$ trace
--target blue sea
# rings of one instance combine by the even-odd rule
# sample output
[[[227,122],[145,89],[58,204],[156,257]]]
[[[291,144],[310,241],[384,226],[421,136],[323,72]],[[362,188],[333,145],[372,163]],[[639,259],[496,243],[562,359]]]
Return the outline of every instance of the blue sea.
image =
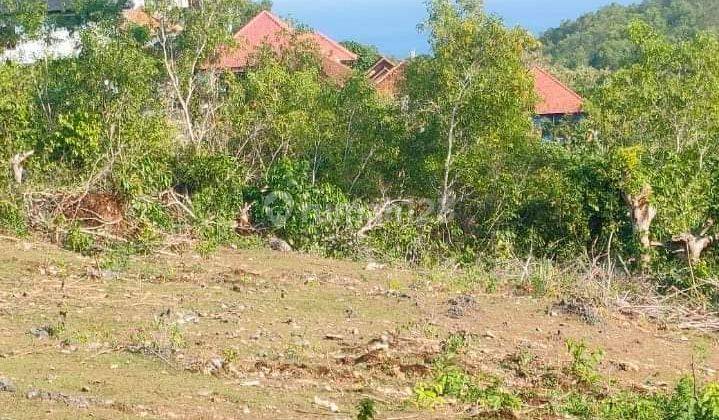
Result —
[[[426,52],[428,48],[425,37],[418,32],[417,25],[425,19],[426,9],[424,0],[274,0],[274,11],[283,17],[289,17],[308,25],[338,40],[353,40],[376,45],[385,53],[397,57],[406,57],[413,50],[419,53]],[[610,3],[631,4],[632,0],[485,0],[488,11],[502,17],[509,26],[520,25],[537,34],[551,27],[559,25],[563,20],[574,18]]]

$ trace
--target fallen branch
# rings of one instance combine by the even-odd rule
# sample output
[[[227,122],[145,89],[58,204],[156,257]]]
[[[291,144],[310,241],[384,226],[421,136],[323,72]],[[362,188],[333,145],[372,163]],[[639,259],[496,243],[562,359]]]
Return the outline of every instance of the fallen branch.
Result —
[[[388,209],[393,206],[399,204],[409,204],[412,202],[410,200],[402,199],[393,199],[391,200],[386,200],[382,203],[376,206],[375,208],[373,217],[357,232],[357,237],[362,238],[366,237],[367,233],[383,225],[384,216]]]
[[[685,232],[679,235],[673,237],[667,245],[668,248],[673,250],[674,253],[683,254],[687,261],[691,264],[698,263],[701,259],[702,253],[710,246],[719,240],[719,235],[706,235],[715,223],[710,218],[704,225],[699,233],[695,234],[691,232]]]

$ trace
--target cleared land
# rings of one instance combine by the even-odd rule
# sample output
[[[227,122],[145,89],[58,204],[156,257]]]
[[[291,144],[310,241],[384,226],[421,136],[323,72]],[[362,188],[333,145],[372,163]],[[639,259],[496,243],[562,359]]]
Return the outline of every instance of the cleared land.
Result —
[[[217,418],[355,418],[357,402],[368,396],[375,401],[379,419],[452,418],[481,413],[481,409],[451,403],[420,409],[413,401],[414,386],[432,377],[432,361],[441,355],[449,337],[464,337],[458,361],[469,374],[499,378],[509,390],[524,396],[535,395],[516,417],[545,417],[547,398],[541,378],[553,375],[561,382],[570,357],[565,348],[566,339],[585,339],[591,348],[602,348],[606,354],[598,370],[621,387],[636,389],[662,389],[692,370],[692,360],[699,349],[704,355],[693,371],[704,380],[719,379],[712,367],[719,366],[716,337],[684,331],[629,313],[571,311],[554,301],[504,293],[487,294],[477,290],[461,292],[431,273],[385,268],[370,270],[363,264],[261,250],[224,250],[206,258],[191,254],[132,258],[102,270],[109,261],[83,257],[45,244],[0,239],[0,376],[14,385],[0,395],[0,418]]]

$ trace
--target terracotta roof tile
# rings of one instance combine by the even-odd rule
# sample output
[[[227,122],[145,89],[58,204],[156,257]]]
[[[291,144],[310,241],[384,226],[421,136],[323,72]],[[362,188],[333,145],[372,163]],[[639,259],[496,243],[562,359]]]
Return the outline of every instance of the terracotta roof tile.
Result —
[[[266,46],[279,53],[290,45],[293,28],[269,11],[262,11],[236,33],[234,37],[238,45],[233,48],[225,48],[220,54],[213,66],[219,68],[238,70],[248,67],[252,58],[262,46]],[[334,78],[344,78],[351,73],[351,69],[343,63],[357,60],[357,56],[339,44],[322,34],[315,32],[300,35],[300,40],[308,40],[315,44],[323,57],[323,69],[327,76]]]
[[[557,115],[573,115],[582,113],[583,98],[576,93],[552,75],[538,66],[533,66],[531,71],[535,79],[535,89],[540,100],[536,106],[535,113],[540,116]]]

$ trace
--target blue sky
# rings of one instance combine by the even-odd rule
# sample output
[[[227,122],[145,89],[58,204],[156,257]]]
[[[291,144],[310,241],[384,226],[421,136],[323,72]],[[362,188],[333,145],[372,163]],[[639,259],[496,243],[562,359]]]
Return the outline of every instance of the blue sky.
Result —
[[[412,49],[422,52],[427,50],[426,40],[417,32],[417,25],[425,18],[424,0],[273,0],[275,12],[283,16],[289,16],[318,30],[338,40],[352,39],[377,45],[383,52],[399,57],[407,56]],[[582,14],[613,2],[625,4],[633,3],[633,0],[486,0],[488,10],[500,16],[510,25],[521,25],[536,33],[559,24],[564,20],[577,17]]]

